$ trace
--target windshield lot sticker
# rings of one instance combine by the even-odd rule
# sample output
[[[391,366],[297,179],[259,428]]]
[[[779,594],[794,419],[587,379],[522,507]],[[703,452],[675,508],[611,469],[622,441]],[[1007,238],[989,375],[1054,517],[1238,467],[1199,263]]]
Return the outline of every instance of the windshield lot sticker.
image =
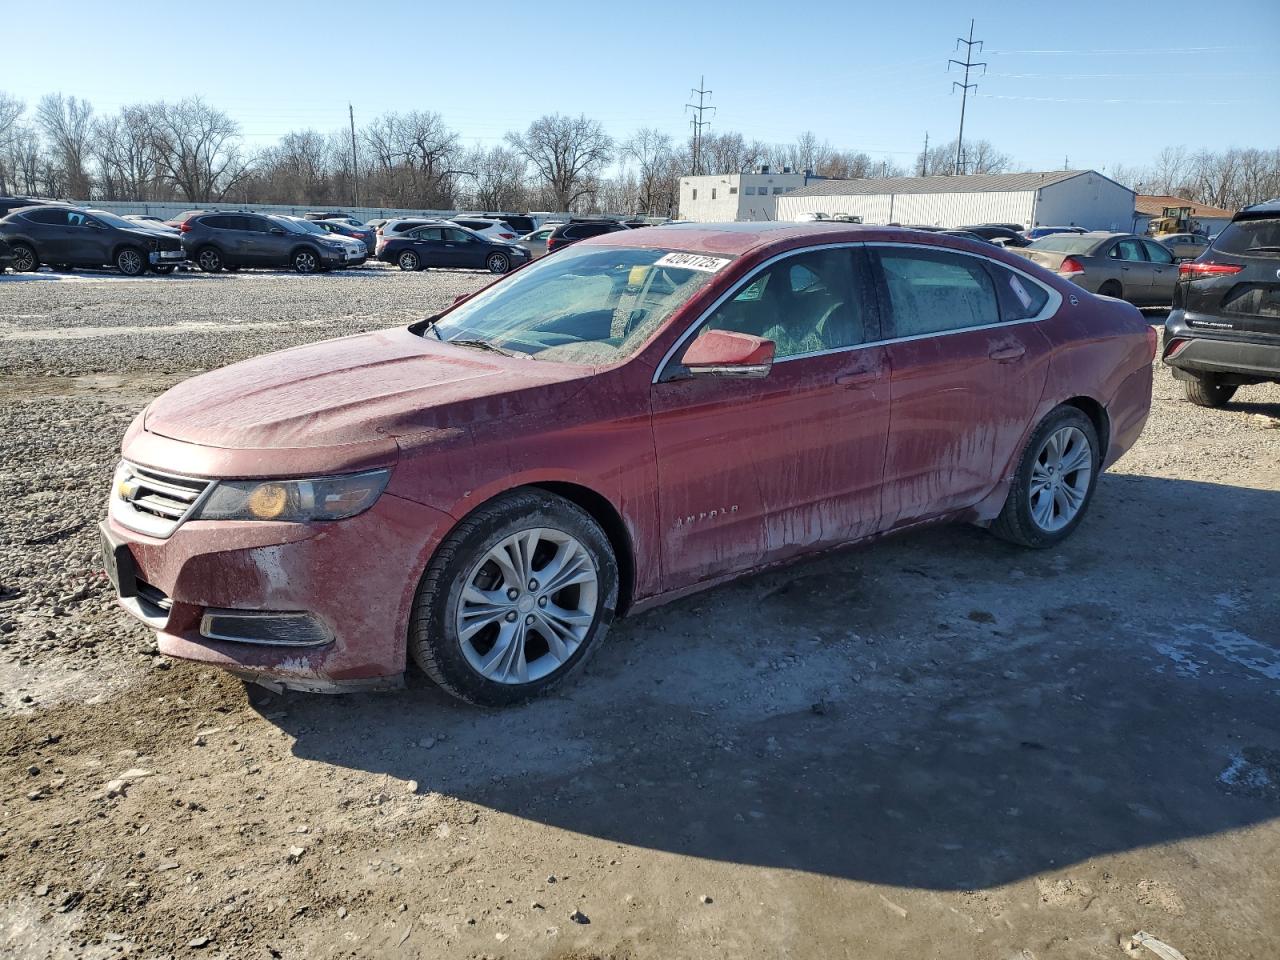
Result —
[[[713,273],[718,271],[731,262],[730,259],[713,257],[687,253],[668,253],[655,262],[654,266],[660,267],[664,266],[681,268]]]

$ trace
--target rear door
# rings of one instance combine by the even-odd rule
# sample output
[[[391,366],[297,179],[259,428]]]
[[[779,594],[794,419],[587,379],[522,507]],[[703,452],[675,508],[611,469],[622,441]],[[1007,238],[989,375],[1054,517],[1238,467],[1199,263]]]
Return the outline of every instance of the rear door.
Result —
[[[1118,241],[1111,249],[1110,257],[1118,263],[1124,299],[1132,303],[1150,303],[1153,298],[1154,267],[1149,261],[1144,251],[1142,242],[1136,238],[1127,238]]]
[[[37,256],[45,263],[72,263],[69,253],[71,246],[71,233],[67,221],[67,211],[59,208],[33,210],[21,215],[23,220],[22,229],[29,236],[35,247]]]
[[[1178,277],[1178,270],[1173,253],[1165,246],[1155,241],[1143,240],[1142,244],[1151,264],[1152,275],[1151,302],[1160,305],[1166,305],[1172,303],[1173,293]]]
[[[443,238],[443,229],[439,227],[424,227],[410,232],[407,236],[411,243],[411,249],[419,256],[420,262],[423,266],[436,267],[454,266],[450,254],[446,254]]]
[[[891,425],[887,446],[882,507],[884,529],[970,507],[994,489],[1037,409],[1047,376],[1050,346],[1035,321],[1050,313],[1052,295],[1028,277],[981,257],[924,245],[883,245],[871,247],[878,267],[891,382]]]

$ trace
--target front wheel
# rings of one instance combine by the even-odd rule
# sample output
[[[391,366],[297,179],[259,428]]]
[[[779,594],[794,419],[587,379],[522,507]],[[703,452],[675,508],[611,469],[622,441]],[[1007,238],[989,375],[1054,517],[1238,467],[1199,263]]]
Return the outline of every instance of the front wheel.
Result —
[[[1221,407],[1230,401],[1236,392],[1238,386],[1225,384],[1214,378],[1197,376],[1195,379],[1183,381],[1184,393],[1187,400],[1199,406],[1214,408]]]
[[[40,263],[33,247],[23,243],[11,243],[13,258],[12,267],[15,272],[32,272],[38,270]]]
[[[489,255],[486,261],[486,265],[490,272],[497,274],[504,274],[510,270],[510,262],[508,257],[504,253],[496,252]]]
[[[147,258],[144,253],[134,247],[125,247],[118,252],[115,258],[115,264],[120,273],[129,277],[136,277],[142,275],[147,270]]]
[[[582,508],[554,494],[532,490],[509,493],[478,509],[459,524],[437,551],[420,583],[411,620],[409,650],[419,666],[446,691],[466,701],[485,706],[510,706],[541,694],[577,670],[608,631],[618,600],[618,567],[608,539],[597,522]]]
[[[995,535],[1023,546],[1041,548],[1052,546],[1066,538],[1081,521],[1093,494],[1101,462],[1100,445],[1095,427],[1088,417],[1076,407],[1063,406],[1051,411],[1032,434],[1016,471],[1005,506],[990,529]]]
[[[317,272],[320,267],[320,262],[318,256],[312,251],[308,249],[302,249],[295,252],[292,258],[292,266],[296,273],[303,274],[309,274]]]
[[[413,272],[420,269],[420,261],[418,255],[412,251],[404,251],[399,256],[397,262],[399,267],[402,271]]]
[[[196,258],[196,262],[200,269],[205,272],[215,273],[223,269],[224,263],[223,258],[219,251],[213,247],[205,247],[199,251]]]

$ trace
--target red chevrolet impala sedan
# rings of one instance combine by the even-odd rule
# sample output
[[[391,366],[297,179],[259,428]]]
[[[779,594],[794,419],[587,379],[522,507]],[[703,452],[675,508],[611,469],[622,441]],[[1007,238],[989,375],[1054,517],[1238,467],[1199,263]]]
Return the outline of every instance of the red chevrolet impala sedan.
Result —
[[[843,223],[662,226],[595,237],[512,273],[435,317],[404,327],[277,352],[190,379],[154,401],[128,428],[102,534],[105,565],[125,608],[157,631],[164,654],[221,666],[247,678],[318,692],[399,684],[410,656],[446,690],[476,704],[507,705],[540,693],[579,667],[619,614],[639,610],[781,561],[931,521],[968,520],[1026,547],[1052,547],[1081,523],[1100,473],[1134,444],[1149,412],[1155,335],[1134,307],[1084,290],[1000,249],[948,236]]]

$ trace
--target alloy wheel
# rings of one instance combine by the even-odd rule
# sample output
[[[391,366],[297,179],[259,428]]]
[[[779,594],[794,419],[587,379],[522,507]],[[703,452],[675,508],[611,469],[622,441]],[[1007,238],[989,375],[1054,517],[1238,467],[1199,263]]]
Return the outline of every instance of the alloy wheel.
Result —
[[[210,272],[216,272],[222,267],[222,260],[219,254],[213,249],[206,248],[199,253],[198,258],[198,264],[203,271]]]
[[[489,549],[470,570],[464,581],[455,616],[456,634],[469,665],[486,679],[503,684],[524,684],[544,678],[569,661],[587,637],[597,614],[599,587],[597,571],[590,553],[575,537],[553,528],[536,528],[512,534]]]
[[[501,274],[507,272],[509,268],[509,262],[505,255],[499,253],[495,253],[490,255],[487,261],[487,265],[489,270],[494,273]]]
[[[137,251],[130,249],[125,249],[117,256],[117,267],[124,275],[133,276],[140,274],[143,270],[145,265],[142,257]]]
[[[29,272],[35,269],[36,261],[35,253],[31,248],[24,245],[14,245],[14,258],[13,267],[16,272]]]
[[[301,251],[294,257],[294,265],[297,272],[302,273],[310,273],[315,271],[317,267],[317,260],[314,254],[308,251]]]
[[[406,251],[400,255],[398,262],[400,268],[405,271],[416,271],[418,268],[418,260],[417,255],[409,251]]]
[[[1074,426],[1065,426],[1048,435],[1037,453],[1032,468],[1029,491],[1031,517],[1038,527],[1045,532],[1054,532],[1068,525],[1081,510],[1088,496],[1093,470],[1093,452],[1083,431]]]

